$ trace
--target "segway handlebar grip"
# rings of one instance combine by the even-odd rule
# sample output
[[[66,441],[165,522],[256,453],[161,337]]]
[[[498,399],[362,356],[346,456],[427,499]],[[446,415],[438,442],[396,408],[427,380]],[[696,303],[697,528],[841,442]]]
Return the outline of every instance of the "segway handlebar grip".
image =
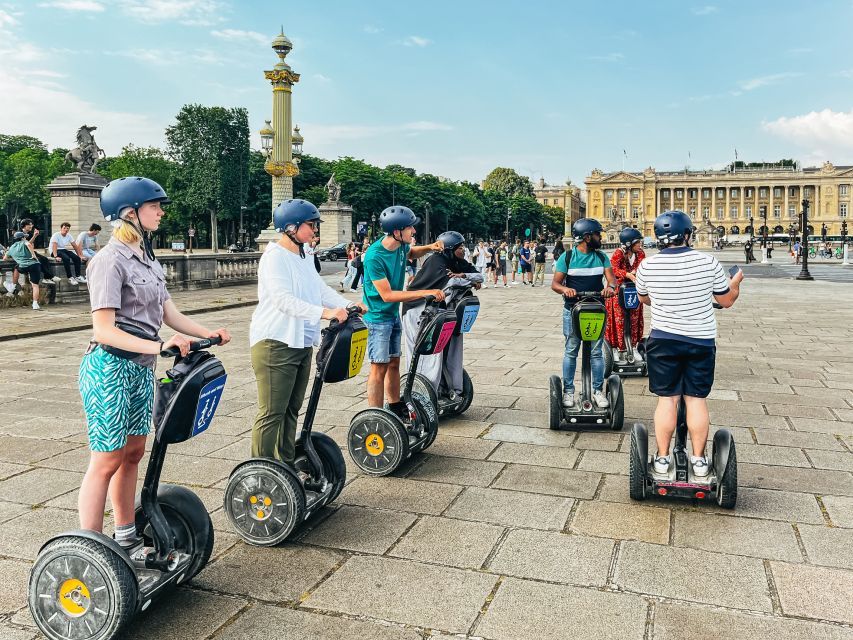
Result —
[[[207,338],[191,342],[190,344],[189,351],[192,352],[202,350],[221,343],[221,337],[217,336],[212,338]],[[180,355],[180,351],[175,347],[171,347],[160,351],[160,357],[175,357]]]
[[[602,297],[601,291],[576,291],[576,297]]]
[[[425,305],[430,305],[432,304],[436,301],[436,297],[432,295],[428,295],[423,298]]]
[[[723,309],[724,307],[720,304],[717,302],[712,302],[712,304],[713,308],[718,309]]]

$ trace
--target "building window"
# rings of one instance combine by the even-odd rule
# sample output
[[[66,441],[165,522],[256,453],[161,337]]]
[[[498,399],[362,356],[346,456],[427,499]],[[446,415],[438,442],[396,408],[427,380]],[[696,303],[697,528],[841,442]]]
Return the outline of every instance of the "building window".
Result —
[[[717,190],[717,197],[722,199],[723,198],[725,197],[725,190],[721,188]]]
[[[626,212],[626,207],[624,206],[620,206],[619,209],[620,220],[625,220]]]
[[[789,197],[796,197],[797,193],[797,188],[795,187],[789,187],[788,192]]]
[[[717,211],[717,219],[719,220],[723,220],[724,218],[724,207],[722,206],[718,206]]]
[[[745,205],[745,214],[747,218],[751,217],[752,215],[752,206],[750,205]]]
[[[773,193],[774,197],[781,197],[782,195],[782,188],[780,187],[774,187],[773,189]]]
[[[848,191],[849,185],[845,184],[841,184],[843,185],[839,185],[839,195],[842,196],[846,196],[848,195]]]
[[[619,189],[618,192],[618,196],[620,200],[623,199],[625,199],[626,195],[626,189]]]
[[[661,192],[661,197],[664,198],[668,199],[670,196],[670,190],[668,189],[662,189]]]
[[[774,205],[773,212],[773,217],[777,219],[781,218],[781,206],[777,204],[778,205]]]
[[[711,190],[709,189],[703,189],[702,192],[702,197],[705,198],[710,198],[711,192]]]
[[[840,203],[839,208],[839,216],[842,218],[847,218],[848,214],[848,203]]]
[[[796,210],[795,205],[789,205],[788,214],[789,218],[793,218],[796,217]]]
[[[730,217],[734,219],[738,218],[738,205],[731,205],[730,210]]]
[[[605,199],[612,199],[613,195],[613,190],[611,189],[606,189],[605,192]]]
[[[632,189],[631,192],[631,197],[632,199],[636,199],[640,197],[640,190],[638,189]]]
[[[739,196],[739,192],[738,188],[731,188],[730,193],[730,197],[733,198],[738,198]]]
[[[636,220],[637,219],[639,219],[640,207],[636,206],[635,205],[632,209],[632,218]]]
[[[683,199],[683,189],[677,189],[675,193],[676,198],[681,199]]]
[[[753,190],[752,188],[749,188],[745,189],[745,197],[750,198],[754,197],[753,196]]]
[[[809,187],[804,187],[804,197],[810,197],[812,192],[811,188]]]
[[[709,217],[709,212],[710,210],[708,206],[703,206],[703,219],[708,219]]]
[[[767,196],[767,188],[760,188],[759,191],[759,197],[762,198],[766,198]]]

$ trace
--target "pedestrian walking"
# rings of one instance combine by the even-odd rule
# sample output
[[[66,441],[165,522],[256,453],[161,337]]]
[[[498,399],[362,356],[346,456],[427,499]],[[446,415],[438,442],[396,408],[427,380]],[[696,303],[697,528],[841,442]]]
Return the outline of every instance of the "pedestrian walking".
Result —
[[[544,242],[540,241],[536,246],[534,250],[534,264],[535,270],[533,278],[533,284],[534,286],[538,280],[543,287],[544,285],[545,269],[548,250],[546,245]]]

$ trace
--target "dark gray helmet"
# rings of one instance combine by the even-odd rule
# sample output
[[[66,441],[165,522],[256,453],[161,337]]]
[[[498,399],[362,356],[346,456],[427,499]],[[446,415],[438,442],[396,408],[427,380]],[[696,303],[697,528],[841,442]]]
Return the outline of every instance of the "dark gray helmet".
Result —
[[[284,232],[288,226],[292,225],[297,226],[302,223],[315,220],[322,222],[318,209],[313,203],[302,199],[289,199],[280,203],[275,209],[273,213],[273,225],[276,231],[280,232]]]
[[[595,233],[601,233],[603,230],[602,226],[598,220],[591,218],[581,218],[572,225],[572,235],[577,242],[583,241],[586,235],[591,235]]]
[[[682,241],[686,243],[689,239],[693,232],[693,225],[689,216],[681,210],[673,210],[662,213],[655,219],[654,226],[654,232],[660,246],[665,247],[671,244],[682,244]]]
[[[100,198],[100,206],[105,219],[111,221],[119,219],[121,212],[128,207],[137,209],[147,202],[158,201],[165,205],[171,202],[163,188],[153,180],[144,177],[130,176],[124,178],[113,180],[102,190]]]
[[[401,230],[411,226],[417,226],[421,221],[410,208],[403,206],[393,206],[385,209],[380,213],[379,220],[382,231],[388,234]]]
[[[460,245],[464,244],[464,237],[461,233],[454,231],[447,231],[439,235],[438,240],[442,242],[444,247],[444,253],[449,257],[451,257],[453,253]]]
[[[623,248],[626,249],[630,248],[636,241],[642,241],[643,237],[639,230],[629,227],[627,227],[620,232],[619,236],[619,240]]]

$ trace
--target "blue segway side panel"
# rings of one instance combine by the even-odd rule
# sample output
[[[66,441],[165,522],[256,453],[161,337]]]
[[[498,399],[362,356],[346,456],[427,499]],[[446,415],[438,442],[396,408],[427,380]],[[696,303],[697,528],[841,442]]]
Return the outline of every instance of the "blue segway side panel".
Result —
[[[636,287],[631,284],[623,283],[618,290],[618,299],[620,307],[627,310],[634,310],[639,308],[640,306],[639,294],[637,292]]]
[[[463,298],[456,306],[455,311],[457,324],[454,335],[458,335],[470,332],[479,313],[480,307],[479,301],[474,295]]]
[[[207,351],[197,351],[189,354],[166,372],[166,377],[157,380],[155,401],[153,418],[158,441],[169,444],[182,442],[203,432],[209,427],[221,398],[227,377],[220,360]]]
[[[317,354],[317,365],[324,371],[323,382],[334,383],[346,380],[359,374],[367,351],[368,330],[360,317],[352,317],[344,323],[332,329],[328,328],[323,330],[321,345]]]

